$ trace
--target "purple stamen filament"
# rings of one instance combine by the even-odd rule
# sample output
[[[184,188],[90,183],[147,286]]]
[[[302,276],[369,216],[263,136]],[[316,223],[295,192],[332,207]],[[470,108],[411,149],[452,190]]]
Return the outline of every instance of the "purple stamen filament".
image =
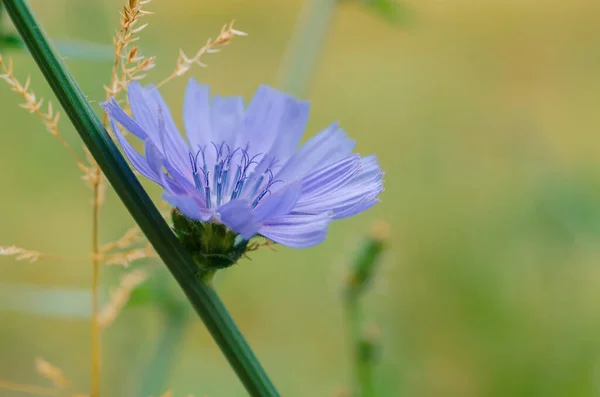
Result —
[[[251,207],[255,208],[266,195],[271,193],[271,187],[275,184],[283,181],[274,179],[272,168],[276,161],[272,160],[270,164],[261,175],[254,175],[252,166],[259,164],[262,153],[251,156],[248,152],[248,145],[244,148],[239,147],[232,151],[230,147],[224,142],[218,145],[212,142],[215,153],[215,158],[212,179],[208,170],[204,147],[194,154],[189,152],[189,159],[196,188],[205,195],[207,208],[211,208],[212,205],[221,206],[228,197],[228,201],[238,199],[244,194],[252,201]],[[251,193],[245,192],[248,179],[257,181],[253,188]],[[232,163],[236,170],[234,178],[231,180]],[[198,161],[202,154],[202,168],[198,168]]]

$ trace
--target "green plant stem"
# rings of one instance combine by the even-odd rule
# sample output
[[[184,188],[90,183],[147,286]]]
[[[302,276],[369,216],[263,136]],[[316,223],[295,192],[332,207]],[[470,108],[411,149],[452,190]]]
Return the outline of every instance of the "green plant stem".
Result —
[[[165,383],[173,367],[173,361],[181,345],[182,340],[190,322],[189,312],[186,307],[165,307],[162,311],[162,320],[163,328],[148,366],[144,370],[141,376],[141,381],[138,394],[139,397],[145,397],[153,395],[158,395],[165,390]]]
[[[278,87],[285,91],[300,97],[304,92],[308,84],[330,24],[337,0],[305,0],[301,14],[298,19],[283,62],[278,78]]]
[[[354,383],[355,395],[359,397],[370,397],[375,396],[375,387],[373,377],[373,363],[370,342],[366,340],[361,331],[361,327],[363,322],[363,318],[360,307],[358,296],[354,294],[347,294],[345,302],[345,308],[352,355],[354,367]]]
[[[0,43],[2,42],[3,32],[3,14],[4,12],[2,3],[0,1]]]
[[[375,270],[384,250],[388,232],[388,227],[386,223],[379,222],[374,224],[370,233],[363,241],[359,250],[350,266],[350,272],[344,293],[344,302],[349,336],[354,366],[355,395],[359,397],[371,397],[376,395],[373,373],[378,349],[378,343],[375,336],[363,333],[362,326],[364,321],[360,301],[369,286],[375,274]]]
[[[49,43],[47,37],[24,0],[2,0],[10,17],[17,28],[23,40],[74,126],[106,177],[120,198],[180,286],[251,396],[278,396],[278,393],[215,292],[196,277],[197,268],[189,254],[183,248],[131,170],[74,80]]]

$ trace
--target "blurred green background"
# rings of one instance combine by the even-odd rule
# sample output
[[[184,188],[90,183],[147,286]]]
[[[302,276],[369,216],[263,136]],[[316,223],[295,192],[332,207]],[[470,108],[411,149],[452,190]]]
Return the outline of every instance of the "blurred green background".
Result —
[[[310,81],[302,96],[313,101],[308,136],[338,119],[364,154],[376,153],[387,176],[381,203],[362,215],[332,224],[328,241],[313,249],[257,252],[219,277],[219,292],[283,396],[333,396],[340,385],[351,385],[351,364],[340,293],[345,268],[374,219],[385,219],[391,226],[390,245],[365,304],[368,318],[380,325],[383,350],[376,378],[385,396],[600,396],[600,138],[600,48],[599,1],[485,0],[412,0],[404,4],[411,17],[393,23],[359,2],[347,0],[336,5]],[[0,200],[0,242],[63,255],[84,255],[90,249],[90,195],[70,157],[42,127],[40,120],[17,107],[20,98],[1,83]],[[191,54],[233,17],[249,37],[237,39],[219,54],[206,56],[207,68],[192,73],[222,94],[243,94],[248,98],[261,82],[276,84],[303,2],[295,0],[154,1],[146,7],[154,13],[140,41],[146,55],[157,54],[159,63],[146,81],[159,80],[171,72],[180,47]],[[55,318],[3,310],[0,314],[0,380],[44,384],[33,371],[33,358],[39,355],[61,367],[81,392],[89,389],[89,323],[79,319]],[[104,335],[103,385],[106,396],[132,395],[161,330],[160,317],[152,307],[129,308]],[[177,395],[244,396],[244,390],[198,319],[194,320],[172,362],[168,385]],[[51,37],[110,44],[123,1],[31,0],[31,4]],[[92,276],[90,263],[47,261],[32,264],[1,259],[0,282],[25,283],[54,288],[88,287]],[[67,59],[71,71],[97,109],[110,73],[110,62]],[[112,192],[103,211],[101,236],[104,242],[120,236],[133,222]],[[31,73],[34,91],[43,97],[54,98],[27,53],[5,50],[15,61],[15,73],[22,81]],[[186,78],[173,81],[162,89],[176,116],[180,114]],[[62,123],[62,134],[79,150],[81,143],[65,118]],[[102,276],[113,284],[119,269],[110,267]],[[146,184],[156,198],[159,190]]]

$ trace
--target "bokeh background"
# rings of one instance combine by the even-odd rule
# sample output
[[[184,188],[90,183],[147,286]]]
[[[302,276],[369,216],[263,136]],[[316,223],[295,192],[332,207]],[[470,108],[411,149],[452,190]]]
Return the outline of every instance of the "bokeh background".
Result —
[[[313,103],[308,136],[337,119],[357,142],[361,154],[376,153],[387,175],[381,204],[359,216],[332,224],[328,241],[313,249],[258,252],[223,274],[218,281],[219,292],[283,396],[334,396],[339,387],[352,385],[351,359],[340,294],[344,271],[374,220],[385,219],[391,226],[389,247],[364,302],[366,316],[380,327],[382,350],[376,376],[381,396],[544,396],[599,396],[600,392],[600,131],[600,3],[594,0],[434,0],[406,1],[390,16],[387,9],[350,0],[340,1],[326,18],[328,3],[294,0],[153,1],[147,8],[154,12],[140,42],[146,55],[157,54],[159,63],[146,81],[159,80],[171,72],[180,47],[191,54],[232,18],[250,36],[237,39],[219,54],[206,56],[207,69],[194,69],[193,76],[212,85],[215,93],[250,95],[262,82],[288,87]],[[82,256],[90,249],[90,195],[70,157],[45,130],[37,118],[18,108],[20,98],[0,83],[0,242],[63,255]],[[50,260],[31,263],[0,259],[2,298],[0,316],[0,380],[45,384],[33,370],[34,357],[41,356],[59,366],[81,391],[89,389],[89,323],[84,317],[60,315],[23,301],[16,283],[53,291],[89,288],[92,267],[87,262]],[[128,308],[103,337],[103,386],[106,396],[134,396],[162,332],[163,318],[150,304]],[[178,395],[243,396],[245,392],[199,320],[193,318],[175,355],[163,358],[169,373],[166,385]],[[122,1],[30,0],[50,37],[110,44]],[[66,63],[97,109],[110,73],[110,61],[78,59],[67,55]],[[101,240],[112,241],[133,224],[131,218],[113,193],[109,194],[102,216]],[[23,50],[0,49],[15,60],[15,74],[23,80],[30,73],[34,90],[43,97],[54,98],[30,57]],[[180,115],[185,78],[172,81],[162,89],[175,114]],[[61,131],[67,140],[82,152],[79,138],[64,118]],[[105,290],[115,283],[121,268],[104,269]],[[317,55],[306,83],[299,71],[313,58],[302,51]],[[78,302],[56,301],[64,311]],[[322,8],[313,14],[301,10],[310,6]],[[290,54],[301,54],[290,66]],[[310,35],[299,41],[297,31]],[[0,396],[20,395],[0,390]],[[146,184],[155,198],[158,190]],[[13,29],[4,19],[3,30]]]

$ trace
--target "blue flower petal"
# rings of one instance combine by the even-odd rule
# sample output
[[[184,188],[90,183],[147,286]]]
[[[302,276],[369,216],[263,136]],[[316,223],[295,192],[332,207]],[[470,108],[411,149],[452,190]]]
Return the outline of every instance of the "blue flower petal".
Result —
[[[121,132],[115,120],[109,112],[108,116],[112,128],[119,143],[128,159],[136,170],[149,179],[162,186],[160,178],[152,169],[145,158],[132,147]]]
[[[156,174],[160,181],[159,185],[161,185],[169,194],[185,194],[188,192],[182,188],[180,183],[175,182],[172,177],[168,177],[163,171],[164,160],[155,146],[149,138],[144,142],[145,146],[145,156],[148,164],[154,173]]]
[[[194,154],[201,149],[210,146],[213,138],[210,122],[210,90],[208,85],[198,84],[195,79],[191,78],[187,86],[185,93],[183,111],[183,121],[186,133],[191,149]]]
[[[114,98],[109,99],[111,100],[101,103],[106,112],[111,114],[113,118],[114,118],[130,132],[137,137],[142,140],[146,140],[148,136],[142,127],[137,124],[130,116],[123,111]]]
[[[302,100],[298,100],[289,95],[285,95],[284,102],[284,109],[281,118],[278,132],[275,140],[270,150],[270,154],[275,158],[281,161],[287,160],[298,146],[305,131],[309,116],[310,106],[310,102]]]
[[[166,201],[178,209],[178,210],[189,218],[205,222],[209,220],[214,214],[213,212],[209,211],[197,197],[193,195],[176,195],[165,192],[162,197]]]
[[[214,95],[211,102],[210,112],[211,116],[211,124],[213,135],[213,139],[215,143],[219,144],[223,142],[232,147],[235,145],[235,137],[236,127],[242,122],[244,114],[244,101],[242,97],[238,96],[225,97],[218,95]]]
[[[367,210],[380,201],[377,197],[378,193],[370,196],[366,196],[356,203],[344,206],[339,207],[335,209],[335,213],[333,219],[340,219],[356,215]],[[383,189],[379,190],[382,191]]]
[[[280,244],[294,248],[307,248],[321,243],[325,238],[327,234],[327,228],[331,218],[329,213],[325,212],[317,214],[291,214],[266,222],[259,230],[260,234]]]
[[[361,158],[361,172],[359,176],[352,181],[356,183],[374,178],[382,179],[383,173],[378,163],[376,155],[369,155]]]
[[[130,106],[135,120],[144,130],[166,160],[171,162],[176,169],[182,174],[191,178],[189,171],[189,162],[188,157],[189,147],[181,135],[174,122],[169,109],[158,90],[154,85],[149,85],[144,88],[137,82],[131,82],[128,87]]]
[[[327,128],[316,135],[299,148],[283,166],[276,178],[288,181],[292,181],[300,178],[306,175],[310,172],[334,163],[349,155],[352,151],[355,145],[355,141],[349,139],[343,129],[339,128],[339,123],[334,123]]]
[[[335,163],[320,169],[308,175],[303,180],[303,184],[302,197],[300,203],[313,201],[317,201],[327,195],[332,194],[345,186],[351,181],[361,174],[361,160],[359,154],[353,154]]]
[[[263,199],[254,210],[257,221],[261,222],[269,218],[277,218],[289,214],[296,205],[300,196],[303,186],[300,181],[287,185],[271,195]]]
[[[163,164],[162,161],[162,157],[155,146],[149,139],[144,142],[145,146],[145,155],[147,162],[153,171],[158,174],[162,172],[162,168]]]
[[[180,174],[178,170],[173,167],[167,160],[163,164],[166,170],[170,177],[171,178],[167,180],[172,180],[174,184],[179,185],[179,190],[187,193],[188,194],[198,194],[197,188],[187,178]],[[204,197],[197,198],[206,206],[206,203]]]
[[[309,109],[309,102],[296,99],[289,95],[285,94],[266,85],[261,85],[252,99],[245,113],[244,122],[240,129],[236,132],[237,137],[236,146],[243,146],[249,142],[255,153],[270,154],[281,161],[287,159],[298,145],[305,130],[308,119]]]
[[[132,113],[133,117],[138,125],[140,125],[153,140],[156,146],[160,141],[158,138],[156,114],[156,108],[153,109],[147,102],[144,90],[140,83],[135,81],[128,84],[128,100]]]
[[[383,191],[383,174],[378,165],[374,156],[370,156],[361,160],[361,172],[353,178],[349,180],[340,188],[328,192],[328,187],[320,191],[315,191],[319,194],[314,194],[301,197],[293,211],[333,211],[333,219],[338,219],[350,216],[355,215],[369,208],[377,202],[377,196]]]
[[[150,86],[147,90],[149,97],[153,100],[157,107],[156,107],[159,138],[163,148],[163,156],[172,163],[174,167],[178,169],[180,173],[191,179],[189,160],[189,147],[180,133],[173,120],[169,109],[156,87]]]
[[[218,209],[218,212],[220,216],[220,221],[233,231],[242,235],[247,241],[258,232],[259,225],[255,218],[254,214],[249,205],[249,203],[243,200],[235,200],[229,202]]]
[[[255,152],[264,154],[271,146],[275,138],[275,135],[279,121],[277,115],[280,114],[283,108],[283,94],[265,85],[261,85],[251,100],[246,110],[243,123],[236,132],[237,137],[236,146],[244,147],[248,143],[256,148]]]

